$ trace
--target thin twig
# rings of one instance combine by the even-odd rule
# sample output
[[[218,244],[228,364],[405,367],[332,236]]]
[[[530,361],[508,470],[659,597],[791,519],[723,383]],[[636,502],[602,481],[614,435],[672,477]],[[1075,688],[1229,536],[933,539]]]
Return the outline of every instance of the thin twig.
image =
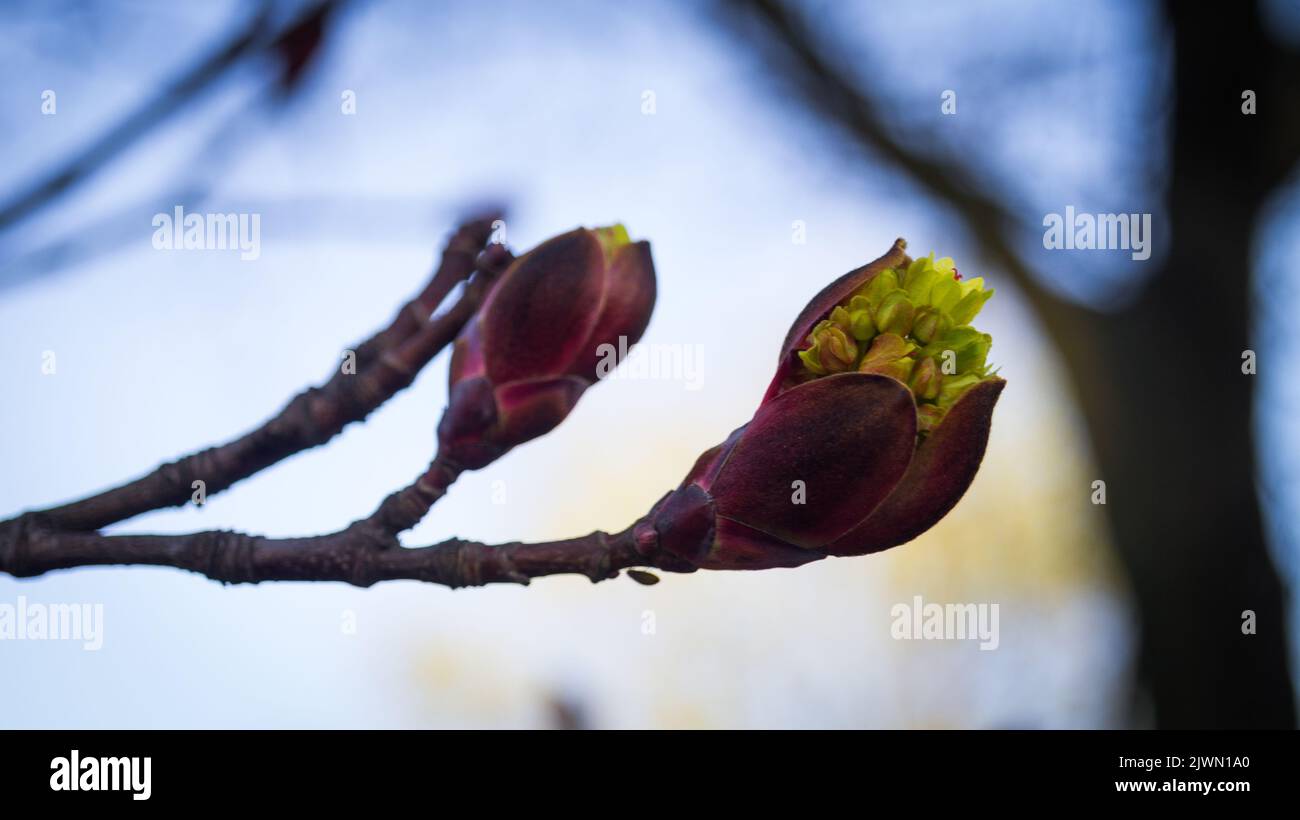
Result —
[[[410,529],[418,524],[464,470],[461,466],[439,455],[433,461],[426,472],[410,485],[387,496],[373,514],[363,522],[390,536],[395,536]]]
[[[194,481],[200,481],[207,498],[293,454],[328,442],[349,423],[361,421],[393,395],[411,384],[420,370],[450,342],[473,315],[494,278],[510,263],[510,253],[494,244],[479,258],[478,270],[454,306],[430,320],[429,313],[456,284],[476,272],[475,258],[488,240],[495,215],[468,221],[449,240],[440,268],[423,291],[400,311],[389,326],[358,347],[356,373],[340,369],[323,386],[310,388],[292,399],[274,418],[240,438],[163,465],[147,475],[102,493],[40,513],[50,526],[66,530],[91,531],[156,509],[187,504],[195,491]]]

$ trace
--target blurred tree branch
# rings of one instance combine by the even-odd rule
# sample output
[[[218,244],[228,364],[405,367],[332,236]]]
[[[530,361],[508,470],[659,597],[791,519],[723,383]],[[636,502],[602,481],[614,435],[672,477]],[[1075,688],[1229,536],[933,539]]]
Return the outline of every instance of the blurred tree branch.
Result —
[[[1011,275],[1035,309],[1048,320],[1078,321],[1079,308],[1057,297],[1042,286],[1003,232],[1006,226],[1016,221],[1003,203],[993,195],[978,188],[971,170],[955,158],[924,154],[908,146],[887,126],[890,118],[876,107],[874,96],[859,88],[826,52],[813,28],[788,4],[777,0],[726,0],[736,14],[760,23],[783,50],[765,54],[773,61],[772,70],[784,80],[791,81],[802,95],[799,101],[883,159],[900,168],[926,192],[949,205],[988,254]]]
[[[49,175],[36,181],[0,205],[0,234],[28,218],[87,180],[150,132],[230,74],[235,67],[258,55],[268,56],[277,63],[276,87],[282,97],[296,90],[307,69],[319,51],[328,22],[342,5],[343,0],[321,0],[309,5],[285,25],[278,27],[272,18],[270,4],[263,5],[259,13],[205,57],[170,81],[160,92],[132,111]]]
[[[1240,372],[1240,352],[1250,345],[1248,258],[1256,218],[1277,186],[1292,174],[1300,146],[1300,57],[1265,36],[1255,9],[1210,14],[1189,4],[1168,3],[1167,16],[1174,49],[1172,179],[1168,195],[1172,250],[1134,305],[1106,314],[1065,301],[1046,290],[1008,237],[1011,213],[995,194],[981,189],[965,159],[914,151],[889,128],[887,118],[801,14],[784,0],[725,0],[726,17],[747,36],[753,34],[774,75],[798,88],[801,102],[871,153],[890,162],[954,212],[989,256],[1019,285],[1061,353],[1086,418],[1103,476],[1111,486],[1110,525],[1137,599],[1139,626],[1138,672],[1158,726],[1294,727],[1296,716],[1289,664],[1284,590],[1265,543],[1257,497],[1250,380]],[[1260,100],[1258,116],[1241,115],[1242,90],[1254,89]],[[1261,626],[1258,635],[1241,634],[1243,611],[1254,610]],[[1207,57],[1227,50],[1231,62]]]

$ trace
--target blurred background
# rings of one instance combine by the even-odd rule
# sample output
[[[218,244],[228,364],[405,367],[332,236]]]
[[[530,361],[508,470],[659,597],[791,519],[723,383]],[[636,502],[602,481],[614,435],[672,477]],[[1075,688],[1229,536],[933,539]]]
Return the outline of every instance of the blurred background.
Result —
[[[0,372],[0,517],[79,498],[258,425],[300,389],[328,378],[345,349],[377,329],[421,286],[457,220],[483,202],[505,205],[505,241],[518,252],[569,228],[621,222],[652,243],[661,295],[644,343],[699,349],[699,373],[597,384],[560,429],[461,481],[404,542],[540,540],[623,528],[683,477],[697,455],[749,419],[771,376],[781,338],[801,306],[830,279],[881,254],[901,235],[914,255],[935,251],[999,291],[980,316],[1007,385],[983,467],[967,496],[941,524],[908,546],[867,558],[824,560],[795,570],[667,575],[654,587],[559,576],[522,587],[451,590],[404,581],[369,588],[289,583],[229,587],[173,569],[77,569],[24,581],[0,577],[0,602],[103,603],[103,650],[57,641],[0,641],[0,727],[941,727],[1294,726],[1295,621],[1287,593],[1300,572],[1300,449],[1295,426],[1300,197],[1293,168],[1300,146],[1300,8],[1284,0],[1244,5],[1207,20],[1189,4],[1095,2],[783,3],[409,2],[176,4],[9,1],[0,17]],[[332,531],[363,515],[427,465],[446,392],[445,357],[365,422],[194,507],[139,516],[110,532],[173,532],[225,528],[283,536]],[[1042,219],[1069,207],[1084,213],[1151,213],[1152,257],[1134,262],[1127,250],[1045,250]],[[151,219],[180,205],[188,211],[260,214],[260,253],[155,250]],[[892,606],[924,602],[998,604],[1000,643],[892,639]],[[1244,350],[1256,351],[1257,373],[1242,373]]]

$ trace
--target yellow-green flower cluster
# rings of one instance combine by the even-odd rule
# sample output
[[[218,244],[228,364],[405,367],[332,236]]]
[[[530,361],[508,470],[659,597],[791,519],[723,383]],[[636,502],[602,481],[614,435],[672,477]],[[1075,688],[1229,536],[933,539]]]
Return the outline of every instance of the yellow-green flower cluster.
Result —
[[[862,285],[815,327],[807,338],[808,347],[797,354],[813,378],[852,370],[889,376],[909,386],[917,402],[920,431],[929,432],[968,389],[990,375],[986,360],[992,339],[969,324],[995,291],[985,288],[981,277],[962,281],[950,258],[935,259],[933,254],[912,262],[905,271],[885,269]]]

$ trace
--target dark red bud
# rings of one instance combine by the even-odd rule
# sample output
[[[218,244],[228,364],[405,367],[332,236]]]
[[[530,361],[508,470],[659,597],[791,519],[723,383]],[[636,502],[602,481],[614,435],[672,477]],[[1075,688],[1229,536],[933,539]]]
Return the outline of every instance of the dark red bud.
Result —
[[[761,406],[710,488],[720,514],[807,549],[815,549],[844,534],[883,501],[907,469],[916,441],[916,410],[911,396],[904,386],[889,377],[854,372],[824,377],[791,389]]]
[[[697,567],[730,569],[796,566],[825,556],[820,548],[849,531],[883,501],[908,468],[916,441],[916,409],[908,389],[892,378],[872,374],[844,373],[805,383],[762,405],[751,422],[699,459],[679,489],[665,498],[651,515],[661,548]]]
[[[619,227],[598,230],[578,229],[548,240],[512,262],[456,341],[450,369],[451,397],[439,429],[440,454],[468,468],[482,467],[515,446],[549,432],[567,416],[587,387],[596,381],[596,362],[605,343],[623,350],[639,340],[649,322],[657,291],[649,243],[628,241],[626,231]]]
[[[1006,383],[996,377],[970,387],[922,443],[903,478],[888,498],[860,525],[828,546],[826,551],[833,555],[856,555],[875,552],[910,541],[932,527],[954,507],[972,482],[984,455],[990,430],[993,409]]]

